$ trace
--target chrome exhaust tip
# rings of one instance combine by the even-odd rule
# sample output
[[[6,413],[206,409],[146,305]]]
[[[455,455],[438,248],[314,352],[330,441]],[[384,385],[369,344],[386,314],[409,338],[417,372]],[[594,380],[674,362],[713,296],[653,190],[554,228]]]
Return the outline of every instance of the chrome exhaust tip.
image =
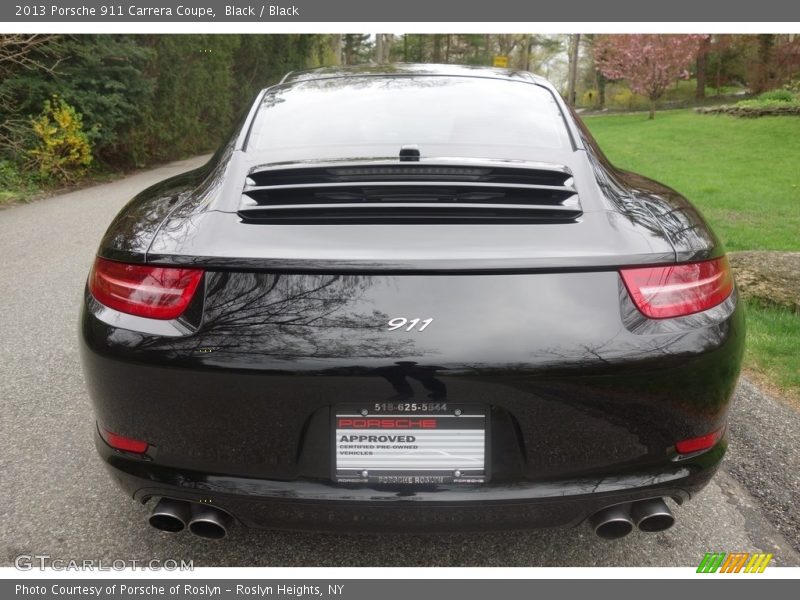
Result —
[[[190,507],[187,502],[168,498],[161,498],[154,508],[148,520],[149,524],[156,529],[166,532],[175,533],[182,531],[185,527],[190,518]]]
[[[675,517],[662,498],[655,498],[637,502],[632,505],[631,510],[631,516],[638,529],[643,532],[658,532],[666,530],[673,526],[675,522]]]
[[[221,539],[225,537],[233,524],[233,518],[225,512],[212,506],[193,504],[191,510],[191,519],[189,522],[189,531],[199,537],[207,539]]]
[[[622,504],[609,507],[597,512],[589,518],[589,523],[596,535],[600,538],[610,540],[622,538],[629,534],[634,529],[634,524],[631,517],[629,504]]]

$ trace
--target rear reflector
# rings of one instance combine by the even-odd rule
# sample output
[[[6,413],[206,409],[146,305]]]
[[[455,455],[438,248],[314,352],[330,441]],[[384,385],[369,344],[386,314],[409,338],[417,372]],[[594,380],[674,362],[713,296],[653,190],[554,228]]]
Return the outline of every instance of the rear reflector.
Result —
[[[676,450],[681,454],[689,454],[709,449],[713,447],[721,438],[724,431],[724,427],[711,433],[695,438],[688,439],[680,441],[675,444]]]
[[[106,442],[110,446],[115,449],[133,453],[142,454],[146,452],[149,444],[147,442],[130,438],[111,432],[100,426],[99,429],[101,436]]]
[[[164,320],[177,318],[185,311],[191,300],[203,275],[203,270],[122,263],[98,257],[89,278],[89,289],[93,296],[102,304],[116,310],[137,316]]]
[[[646,317],[660,319],[683,316],[707,310],[722,303],[733,291],[733,280],[727,257],[715,259],[706,261],[665,266],[626,268],[620,271],[624,283],[635,305]]]

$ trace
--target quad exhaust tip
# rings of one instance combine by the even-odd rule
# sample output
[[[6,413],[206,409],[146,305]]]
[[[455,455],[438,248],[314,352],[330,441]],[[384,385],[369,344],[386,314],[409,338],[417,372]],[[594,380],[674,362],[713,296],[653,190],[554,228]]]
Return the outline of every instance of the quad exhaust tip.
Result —
[[[600,538],[610,540],[622,538],[629,534],[634,529],[634,524],[630,514],[630,505],[624,504],[609,507],[594,514],[589,520],[590,525],[595,534]]]
[[[162,498],[156,505],[149,518],[149,524],[153,527],[161,531],[172,533],[176,533],[184,530],[190,518],[190,507],[189,503],[183,501],[166,498]]]
[[[168,498],[161,498],[153,510],[149,518],[149,524],[158,530],[171,533],[177,533],[187,529],[196,536],[207,539],[221,539],[225,537],[234,523],[233,518],[227,513],[212,506]]]
[[[207,539],[221,539],[225,537],[233,524],[233,518],[228,514],[214,507],[205,505],[193,504],[191,512],[191,519],[189,523],[189,528],[190,532],[199,537]]]
[[[610,540],[624,537],[633,531],[634,526],[643,532],[659,532],[668,529],[674,525],[675,519],[671,511],[662,498],[655,498],[627,504],[614,505],[601,510],[590,517],[589,524],[596,535],[601,538]]]
[[[674,525],[675,519],[671,511],[662,498],[655,498],[634,503],[631,508],[631,516],[638,529],[643,532],[658,532],[666,530]]]

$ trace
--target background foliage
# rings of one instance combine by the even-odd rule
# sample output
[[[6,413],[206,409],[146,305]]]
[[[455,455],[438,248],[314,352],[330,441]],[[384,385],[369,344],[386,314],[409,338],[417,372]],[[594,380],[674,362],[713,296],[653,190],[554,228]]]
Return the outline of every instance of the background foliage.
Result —
[[[609,70],[607,54],[637,40],[654,43],[669,39],[671,47],[690,48],[659,85],[658,108],[703,103],[707,94],[741,100],[769,90],[785,88],[778,96],[762,96],[760,102],[776,103],[796,97],[800,83],[800,36],[784,34],[677,36],[496,34],[378,34],[350,33],[303,35],[0,35],[0,200],[30,197],[30,190],[77,178],[89,163],[65,170],[41,159],[42,133],[33,127],[47,110],[45,104],[56,94],[64,109],[80,116],[80,131],[53,131],[52,137],[84,136],[91,151],[90,175],[127,169],[210,151],[217,146],[258,90],[277,81],[287,71],[325,65],[394,62],[434,62],[489,66],[498,55],[506,58],[510,68],[530,70],[551,79],[576,106],[594,110],[653,110],[655,100],[646,98],[632,68]],[[642,61],[619,59],[629,67]],[[660,69],[664,51],[655,52]]]
[[[55,94],[82,115],[84,132],[92,146],[95,159],[100,167],[127,168],[208,151],[218,145],[238,114],[250,103],[257,90],[275,81],[287,71],[314,66],[324,54],[320,48],[323,36],[307,35],[276,35],[254,36],[222,35],[82,35],[54,37],[37,44],[27,55],[29,64],[5,64],[6,68],[0,68],[0,161],[19,162],[24,154],[19,150],[31,144],[32,119],[39,118],[47,101]]]

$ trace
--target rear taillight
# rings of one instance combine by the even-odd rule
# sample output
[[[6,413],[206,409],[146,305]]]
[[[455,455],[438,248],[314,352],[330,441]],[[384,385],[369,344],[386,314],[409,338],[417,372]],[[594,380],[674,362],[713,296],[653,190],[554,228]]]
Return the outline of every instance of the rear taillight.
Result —
[[[645,316],[655,319],[662,319],[687,315],[707,310],[723,302],[733,291],[733,277],[726,257],[706,261],[665,266],[627,268],[620,271],[624,283],[635,305]]]
[[[99,428],[101,436],[108,445],[115,449],[140,454],[145,454],[148,448],[148,444],[146,441],[138,440],[120,435],[110,431],[101,426]]]
[[[93,296],[102,304],[116,310],[138,316],[163,320],[177,318],[185,311],[193,296],[203,275],[203,270],[121,263],[98,257],[89,278],[89,289]]]
[[[724,427],[711,433],[698,437],[680,441],[675,444],[677,452],[681,454],[690,454],[710,449],[718,443],[724,432]]]

